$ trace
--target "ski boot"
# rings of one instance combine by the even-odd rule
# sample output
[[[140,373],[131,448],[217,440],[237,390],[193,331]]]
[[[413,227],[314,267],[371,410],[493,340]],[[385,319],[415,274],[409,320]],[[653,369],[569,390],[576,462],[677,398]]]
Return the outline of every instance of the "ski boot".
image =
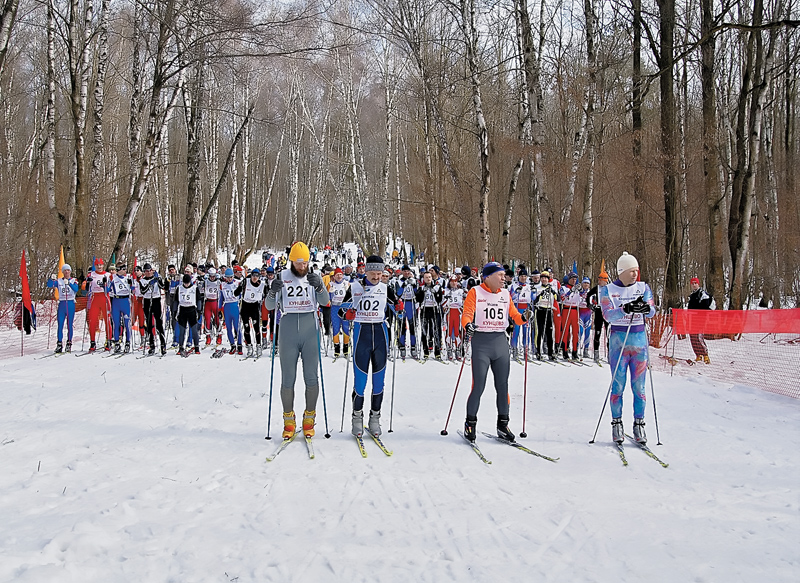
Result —
[[[305,410],[304,413],[302,423],[303,433],[305,437],[312,438],[315,434],[315,423],[316,411],[311,411]]]
[[[464,431],[464,437],[471,442],[474,442],[476,438],[476,431],[477,417],[467,415],[465,422]]]
[[[249,358],[253,357],[254,353],[252,344],[247,344],[247,353],[246,357]]]
[[[65,346],[65,352],[70,353],[71,353],[72,346],[72,342],[68,340]]]
[[[413,359],[417,359],[418,352],[416,346],[412,346],[410,352],[412,360]]]
[[[578,352],[577,350],[573,350],[572,353],[572,360],[575,361],[579,360],[578,356]]]
[[[511,442],[515,442],[515,436],[508,428],[509,417],[506,415],[498,415],[497,424],[497,434],[500,438]]]
[[[124,352],[126,354],[131,352],[131,347],[130,342],[125,342],[124,349],[123,353]]]
[[[583,349],[583,359],[588,359],[589,357],[589,351],[588,347]]]
[[[210,335],[206,335],[206,346],[210,346],[211,342],[211,337]]]
[[[442,361],[441,353],[440,350],[436,349],[435,351],[434,349],[434,359],[438,361]]]
[[[236,354],[237,350],[236,345],[232,344],[231,345],[229,352],[230,355]]]
[[[107,340],[106,341],[104,345],[104,351],[106,352],[110,352],[111,350],[111,342]]]
[[[406,357],[406,349],[405,347],[401,347],[400,350],[400,358],[404,361]]]
[[[612,425],[612,440],[617,443],[622,443],[624,440],[624,430],[623,425],[622,418],[614,418],[611,423]]]
[[[703,362],[706,364],[710,364],[710,359],[708,355],[704,355],[703,358]]]
[[[695,361],[698,362],[702,362],[703,360],[703,356],[701,355],[697,355]]]
[[[155,354],[155,346],[150,346],[147,354],[151,356]]]
[[[261,344],[257,344],[255,350],[255,352],[256,358],[260,358],[262,356],[263,352],[263,348]]]
[[[549,357],[549,361],[551,361],[555,362],[557,360],[554,354],[550,354]]]
[[[348,357],[349,353],[349,349],[350,345],[349,343],[345,343],[343,349],[343,355],[346,359]]]
[[[167,350],[166,346],[165,344],[161,344],[160,349],[161,356],[163,356],[166,354]],[[155,350],[153,349],[152,349],[153,351]]]
[[[339,357],[341,353],[341,349],[338,343],[336,344],[334,344],[334,358],[338,358]]]
[[[368,428],[370,433],[375,436],[380,436],[381,432],[380,421],[381,412],[379,411],[370,410],[368,422]]]
[[[594,354],[593,358],[594,362],[599,364],[600,356],[600,355],[599,351],[595,351]]]
[[[121,351],[122,350],[121,345],[118,341],[114,345],[114,354],[119,354]]]
[[[222,335],[217,335],[216,343],[218,346],[222,344]]]
[[[243,355],[243,348],[241,344],[240,344],[238,345],[237,346],[237,353],[239,356]]]
[[[360,437],[363,435],[363,410],[354,411],[354,410],[352,414],[352,427],[351,432],[353,436]]]
[[[63,346],[61,341],[58,341],[54,352],[57,354],[62,353],[63,349]]]
[[[635,442],[642,444],[646,444],[647,440],[644,427],[645,427],[645,422],[643,418],[635,418],[634,422],[633,430]]]
[[[178,346],[178,348],[176,354],[179,356],[184,356],[185,350],[183,346]]]
[[[296,431],[296,422],[294,410],[290,412],[284,412],[283,415],[284,423],[284,427],[282,435],[283,439],[289,439],[293,437]]]
[[[569,360],[569,356],[568,352],[566,348],[564,348],[562,352],[562,359],[565,361]]]
[[[201,349],[200,349],[199,345],[195,345],[194,348],[194,354],[199,354],[201,353]]]
[[[90,341],[89,353],[90,352],[94,352],[97,350],[96,343],[95,341]]]

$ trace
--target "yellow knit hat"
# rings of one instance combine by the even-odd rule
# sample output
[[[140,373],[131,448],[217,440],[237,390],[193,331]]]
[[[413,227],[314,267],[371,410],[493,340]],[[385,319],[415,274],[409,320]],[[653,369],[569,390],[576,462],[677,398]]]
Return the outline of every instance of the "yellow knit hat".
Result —
[[[308,262],[310,259],[310,252],[308,247],[305,243],[297,241],[299,242],[294,243],[290,250],[288,258],[291,261],[303,261]]]

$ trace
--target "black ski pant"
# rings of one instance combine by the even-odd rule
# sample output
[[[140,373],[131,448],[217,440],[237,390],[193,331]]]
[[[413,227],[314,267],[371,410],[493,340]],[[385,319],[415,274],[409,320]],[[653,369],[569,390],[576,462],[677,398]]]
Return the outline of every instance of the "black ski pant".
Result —
[[[434,350],[435,355],[439,355],[441,351],[441,314],[438,308],[434,307],[424,307],[421,311],[423,354],[428,355],[431,348]]]
[[[166,342],[163,325],[163,318],[161,302],[161,298],[144,298],[143,305],[143,309],[146,319],[146,327],[149,337],[149,344],[150,348],[155,348],[155,331],[158,332],[161,347],[165,346]]]
[[[542,354],[542,344],[543,338],[546,342],[547,356],[553,356],[553,317],[552,310],[547,308],[536,308],[535,312],[536,316],[536,333],[535,344],[537,353]]]
[[[243,325],[245,344],[251,345],[251,333],[250,335],[251,319],[255,335],[255,340],[256,344],[261,344],[261,318],[260,303],[250,302],[243,301],[241,305],[241,317]]]
[[[179,306],[177,316],[177,320],[179,327],[179,333],[178,344],[179,348],[183,347],[187,329],[191,326],[194,347],[199,348],[200,329],[197,306]]]

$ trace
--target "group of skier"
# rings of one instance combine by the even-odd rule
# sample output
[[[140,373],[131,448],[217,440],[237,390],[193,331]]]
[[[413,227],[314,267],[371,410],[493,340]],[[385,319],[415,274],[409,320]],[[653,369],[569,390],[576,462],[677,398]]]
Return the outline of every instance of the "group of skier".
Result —
[[[628,369],[634,396],[634,435],[644,444],[644,376],[647,365],[645,319],[655,314],[651,289],[638,279],[638,262],[625,252],[617,263],[618,279],[612,283],[603,270],[595,287],[572,271],[559,284],[548,269],[529,273],[523,265],[515,272],[493,261],[480,270],[466,266],[447,276],[435,265],[418,272],[407,264],[391,269],[378,254],[364,258],[359,252],[357,266],[334,264],[348,259],[347,254],[324,253],[333,263],[313,271],[309,246],[297,241],[282,258],[265,253],[263,267],[247,271],[235,262],[232,266],[187,265],[182,274],[171,264],[164,278],[147,262],[129,274],[124,263],[107,266],[98,258],[82,286],[89,294],[87,317],[91,353],[97,350],[96,337],[101,320],[106,327],[105,351],[130,352],[134,323],[139,322],[142,349],[154,355],[158,336],[162,356],[168,351],[163,315],[173,332],[173,345],[182,356],[200,352],[201,337],[218,346],[212,356],[221,356],[226,352],[243,354],[243,337],[248,357],[259,358],[265,346],[273,346],[280,363],[284,439],[291,439],[298,429],[294,409],[294,389],[298,359],[302,358],[306,400],[301,429],[306,437],[313,437],[320,380],[318,373],[322,342],[333,344],[333,358],[352,356],[354,379],[352,398],[352,433],[360,438],[364,430],[364,406],[370,370],[372,385],[367,431],[379,437],[386,365],[396,347],[399,359],[411,358],[451,361],[471,355],[472,391],[468,400],[464,436],[474,442],[479,404],[491,367],[497,394],[497,436],[511,442],[516,438],[509,428],[508,378],[511,360],[543,359],[557,361],[557,351],[573,363],[588,357],[591,342],[594,360],[599,362],[602,331],[608,329],[608,362],[612,370],[611,403],[614,441],[622,439],[622,396]],[[71,350],[76,296],[82,287],[64,264],[61,277],[53,276],[47,285],[58,290],[58,352]],[[231,350],[221,347],[224,325]],[[63,344],[63,324],[67,325],[67,342]]]

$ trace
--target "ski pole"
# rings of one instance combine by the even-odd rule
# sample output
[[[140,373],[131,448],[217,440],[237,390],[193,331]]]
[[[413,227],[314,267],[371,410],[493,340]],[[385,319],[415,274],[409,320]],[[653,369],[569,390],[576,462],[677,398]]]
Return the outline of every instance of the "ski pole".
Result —
[[[649,347],[650,341],[649,332],[645,324],[645,328],[647,335],[647,367],[649,372],[651,391],[651,395],[653,402],[653,407],[657,437],[657,445],[663,445],[660,441],[660,437],[658,421],[653,379],[652,370],[649,354]]]
[[[623,342],[619,352],[619,356],[613,372],[607,393],[603,405],[592,440],[588,443],[592,444],[595,443],[595,439],[604,413],[605,407],[608,401],[615,379],[624,350],[633,320],[633,315],[632,315],[628,324]]]
[[[465,341],[465,356],[462,360],[462,364],[460,370],[449,410],[444,429],[439,433],[444,436],[448,435],[447,429],[451,415],[460,381],[463,371],[464,366],[466,362],[466,352],[469,347],[469,341]]]
[[[391,392],[390,415],[390,426],[388,432],[393,432],[393,414],[394,394],[396,374],[397,357],[397,353],[395,349],[395,355],[393,360],[392,383]],[[399,317],[402,321],[403,315],[398,315],[398,319]]]
[[[527,391],[527,378],[528,358],[528,354],[523,341],[523,349],[525,353],[524,379],[523,398],[523,415],[522,430],[519,435],[522,438],[527,438],[527,433],[525,432],[526,422]]]
[[[324,381],[324,374],[322,364],[321,347],[320,334],[324,333],[324,325],[317,330],[317,335],[318,355],[320,371],[320,378],[323,403],[323,409],[326,429],[325,438],[330,438],[331,436],[328,427],[327,409],[326,404]],[[321,314],[319,313],[321,319]]]
[[[346,356],[346,370],[343,393],[342,417],[341,420],[340,433],[344,432],[343,431],[344,416],[346,403],[348,378],[350,363],[350,350],[348,350]],[[349,338],[352,340],[353,323],[350,319],[349,332]],[[347,347],[347,343],[345,341],[345,348]]]
[[[270,430],[272,400],[273,389],[274,375],[275,347],[275,343],[274,340],[272,345],[271,360],[270,380],[269,399],[268,415],[267,430],[267,434],[265,438],[266,439],[271,441]]]

